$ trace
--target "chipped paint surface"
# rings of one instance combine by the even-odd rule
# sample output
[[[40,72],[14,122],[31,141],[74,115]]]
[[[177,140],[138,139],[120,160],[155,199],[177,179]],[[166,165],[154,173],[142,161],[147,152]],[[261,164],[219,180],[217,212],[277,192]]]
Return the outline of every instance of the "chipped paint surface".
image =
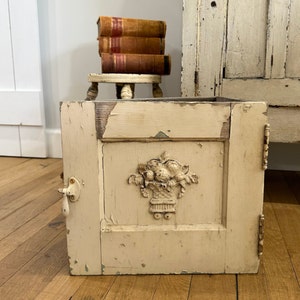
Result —
[[[300,83],[298,79],[300,75],[300,21],[299,17],[300,9],[300,0],[272,1],[250,0],[244,1],[204,1],[192,0],[185,3],[183,12],[182,53],[182,83],[181,88],[183,97],[199,96],[204,97],[220,96],[250,101],[265,101],[271,106],[278,106],[278,110],[270,109],[269,112],[271,128],[270,142],[291,143],[297,143],[300,139],[299,124],[300,108],[299,94],[300,90]],[[216,6],[210,6],[215,2]]]
[[[89,272],[89,267],[86,263],[85,265],[85,271],[88,272]]]
[[[70,216],[67,220],[67,228],[71,229],[67,238],[72,274],[149,274],[166,273],[170,274],[191,273],[209,273],[256,272],[259,264],[257,253],[257,218],[262,208],[263,172],[262,168],[263,136],[262,128],[266,124],[265,103],[251,102],[251,109],[244,110],[244,103],[226,101],[219,103],[198,100],[191,104],[169,101],[139,101],[117,102],[109,112],[104,128],[99,125],[94,103],[89,102],[78,104],[72,102],[62,106],[63,141],[65,146],[64,169],[66,178],[76,176],[86,183],[81,191],[79,201],[70,204]],[[138,166],[150,160],[166,150],[175,159],[185,163],[199,176],[200,184],[192,184],[187,187],[183,199],[177,202],[176,212],[171,219],[162,218],[157,221],[149,211],[149,204],[135,187],[128,185],[127,180],[135,171]],[[151,139],[160,131],[168,135],[165,139]],[[96,130],[102,130],[102,136],[99,140]]]
[[[124,140],[133,140],[142,139],[149,140],[149,138],[158,139],[168,139],[172,140],[181,139],[189,137],[194,139],[206,137],[215,138],[225,138],[229,136],[229,132],[223,124],[228,121],[230,114],[230,106],[229,102],[219,102],[217,98],[211,98],[207,99],[197,98],[192,101],[173,99],[157,99],[154,101],[129,101],[95,102],[96,108],[96,122],[97,138],[103,141]],[[217,124],[214,120],[220,120]],[[214,102],[208,102],[209,100]]]
[[[160,139],[165,138],[169,138],[169,136],[165,133],[163,131],[159,131],[155,136],[154,138]]]

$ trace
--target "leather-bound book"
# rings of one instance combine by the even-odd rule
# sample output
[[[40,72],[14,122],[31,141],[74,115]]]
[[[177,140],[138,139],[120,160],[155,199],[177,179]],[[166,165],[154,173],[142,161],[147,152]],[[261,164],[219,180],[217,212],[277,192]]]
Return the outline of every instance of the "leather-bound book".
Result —
[[[164,54],[165,48],[165,39],[157,37],[137,37],[129,36],[115,37],[101,36],[98,38],[99,42],[99,54],[101,57],[101,53],[127,53],[148,54]]]
[[[98,26],[98,36],[112,36],[110,37],[119,36],[131,36],[154,37],[159,37],[164,38],[166,34],[166,22],[158,20],[151,20],[139,19],[127,18],[104,16],[100,16],[97,22]]]
[[[116,53],[111,54],[109,53],[102,53],[101,57],[102,73],[125,73],[146,74],[169,75],[171,70],[171,59],[169,55],[143,54],[138,54]]]

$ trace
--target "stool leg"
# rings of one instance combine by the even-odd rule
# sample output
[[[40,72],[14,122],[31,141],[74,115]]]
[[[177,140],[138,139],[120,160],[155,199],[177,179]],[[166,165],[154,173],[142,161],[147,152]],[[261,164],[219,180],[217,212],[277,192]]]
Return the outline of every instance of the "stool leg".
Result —
[[[116,85],[116,89],[117,99],[132,99],[134,97],[134,93],[135,85],[133,84],[126,84],[128,83],[123,84],[117,83]]]
[[[163,93],[158,83],[153,83],[152,86],[152,90],[153,96],[154,98],[158,98],[163,97]]]
[[[124,84],[116,83],[115,87],[116,85],[116,95],[117,99],[121,99],[121,92],[123,85]]]
[[[98,83],[96,82],[92,82],[90,87],[88,88],[87,95],[85,100],[87,101],[91,101],[96,99],[98,94]]]

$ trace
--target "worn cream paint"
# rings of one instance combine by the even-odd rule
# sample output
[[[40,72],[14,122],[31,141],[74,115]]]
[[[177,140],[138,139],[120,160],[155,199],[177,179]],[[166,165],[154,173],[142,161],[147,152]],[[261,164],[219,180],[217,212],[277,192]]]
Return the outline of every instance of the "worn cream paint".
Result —
[[[204,97],[213,96],[219,96],[251,101],[267,101],[271,108],[269,112],[271,127],[271,142],[299,142],[300,112],[300,70],[299,66],[300,58],[299,47],[300,43],[299,20],[300,3],[296,0],[277,0],[263,1],[259,0],[207,1],[196,0],[192,1],[184,1],[183,22],[182,96],[189,97],[196,95]]]
[[[262,213],[264,171],[263,167],[264,155],[264,129],[267,122],[265,103],[257,102],[234,103],[230,102],[209,102],[195,99],[168,99],[124,101],[100,102],[63,102],[61,107],[64,171],[66,185],[69,178],[74,177],[82,184],[78,201],[69,203],[70,211],[67,221],[68,250],[71,274],[78,275],[109,274],[190,273],[256,273],[259,267],[258,244],[259,217]],[[138,166],[165,153],[190,168],[198,179],[198,183],[187,185],[184,196],[176,201],[176,211],[170,220],[163,218],[156,221],[149,209],[149,199],[143,198],[138,187],[127,182],[130,175],[136,172]],[[165,132],[170,136],[162,135],[155,136],[158,131]]]
[[[99,241],[100,223],[100,219],[103,218],[103,208],[101,200],[103,196],[103,186],[101,180],[99,180],[99,173],[102,172],[102,165],[101,154],[98,153],[98,144],[96,136],[95,117],[94,103],[71,102],[61,104],[61,120],[62,138],[63,158],[64,180],[67,186],[70,177],[75,177],[81,184],[80,198],[75,203],[69,202],[69,215],[66,220],[68,250],[70,269],[71,274],[101,274],[101,249]]]

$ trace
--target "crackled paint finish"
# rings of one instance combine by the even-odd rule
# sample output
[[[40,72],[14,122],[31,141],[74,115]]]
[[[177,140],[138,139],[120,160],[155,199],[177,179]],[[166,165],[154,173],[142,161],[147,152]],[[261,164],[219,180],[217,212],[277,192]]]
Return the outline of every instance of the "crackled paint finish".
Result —
[[[270,117],[270,142],[298,143],[300,139],[300,101],[298,96],[300,92],[300,51],[300,21],[298,17],[300,12],[300,2],[296,0],[283,1],[279,0],[262,1],[258,0],[231,1],[223,0],[213,1],[209,0],[184,0],[183,4],[182,77],[182,96],[187,97],[195,96],[208,97],[220,96],[250,101],[266,101],[270,107],[268,113]]]
[[[259,240],[259,217],[262,213],[265,149],[266,104],[259,102],[232,102],[222,98],[198,99],[173,98],[152,100],[63,102],[61,108],[65,185],[72,176],[81,183],[80,198],[75,202],[69,202],[70,212],[66,219],[68,250],[71,274],[77,275],[114,274],[251,273],[258,272],[261,250]],[[154,198],[152,194],[160,191],[163,186],[167,192],[175,187],[176,208],[171,217],[153,218],[154,211],[149,213]],[[153,170],[154,161],[160,167]],[[149,199],[145,198],[149,187]],[[158,189],[153,188],[158,181]],[[169,212],[163,210],[164,217]],[[143,179],[139,176],[148,173]]]

